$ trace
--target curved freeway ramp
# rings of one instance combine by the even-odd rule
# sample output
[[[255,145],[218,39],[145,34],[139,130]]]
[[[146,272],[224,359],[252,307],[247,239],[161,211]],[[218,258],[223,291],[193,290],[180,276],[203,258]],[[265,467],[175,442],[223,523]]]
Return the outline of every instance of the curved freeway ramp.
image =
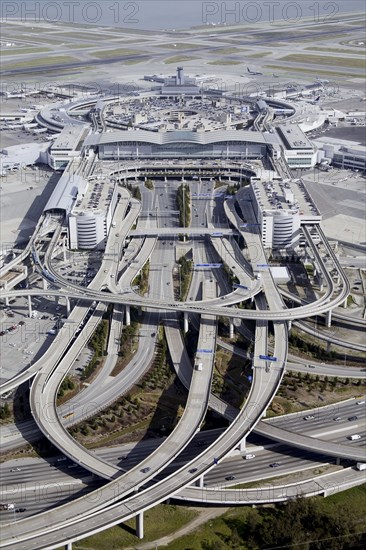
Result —
[[[207,488],[189,487],[180,493],[174,496],[175,499],[181,500],[184,494],[184,500],[196,503],[207,504],[228,505],[263,504],[281,502],[294,498],[307,497],[321,495],[325,497],[336,493],[359,485],[365,482],[365,477],[364,472],[350,468],[321,476],[316,479],[297,481],[291,484],[271,486],[267,483],[256,488],[229,489],[231,488]]]
[[[256,426],[256,433],[258,434],[292,446],[330,456],[349,459],[362,462],[366,462],[366,451],[364,448],[356,447],[351,448],[348,446],[304,435],[280,428],[266,422],[262,422]]]

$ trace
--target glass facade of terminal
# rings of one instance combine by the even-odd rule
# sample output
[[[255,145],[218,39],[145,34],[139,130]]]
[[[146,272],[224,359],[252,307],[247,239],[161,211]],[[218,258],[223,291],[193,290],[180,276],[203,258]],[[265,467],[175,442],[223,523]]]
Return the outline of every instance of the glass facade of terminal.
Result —
[[[140,143],[132,142],[125,142],[122,144],[99,145],[99,158],[107,160],[114,160],[132,158],[132,159],[141,158],[222,158],[251,159],[260,158],[266,155],[266,146],[261,144],[225,141],[202,145],[203,144],[185,143],[170,143],[162,145],[153,144],[145,142]]]

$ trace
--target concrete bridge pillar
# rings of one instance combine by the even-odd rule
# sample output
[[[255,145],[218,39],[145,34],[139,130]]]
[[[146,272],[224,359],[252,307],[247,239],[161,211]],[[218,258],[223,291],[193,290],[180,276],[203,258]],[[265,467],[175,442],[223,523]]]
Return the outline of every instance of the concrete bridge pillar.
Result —
[[[6,307],[9,307],[9,297],[6,297],[5,299],[5,303]]]
[[[145,513],[141,512],[140,513],[136,515],[136,535],[139,539],[143,539],[144,537],[144,524],[143,517],[144,519],[144,514]]]
[[[319,286],[319,292],[323,292],[323,283],[320,283]]]
[[[204,475],[203,475],[199,477],[196,482],[196,486],[202,488],[204,487]]]
[[[341,461],[340,457],[336,457],[336,465],[340,465],[340,461]]]
[[[72,550],[72,543],[70,542],[68,543],[66,543],[65,548],[65,550]]]
[[[164,182],[166,183],[168,181],[166,175],[164,178]]]
[[[288,331],[291,331],[292,325],[292,320],[288,320]]]
[[[246,450],[246,437],[245,437],[240,441],[239,446],[239,451],[241,452],[245,452]]]
[[[331,342],[329,341],[327,341],[327,353],[329,353],[331,349]]]
[[[232,319],[230,319],[229,324],[230,322],[229,329],[229,338],[232,339],[234,338],[234,324]]]
[[[31,319],[32,313],[32,306],[31,297],[32,296],[28,295],[28,315]]]
[[[65,299],[66,299],[66,305],[67,317],[69,317],[70,313],[70,300],[67,296]]]
[[[130,306],[128,305],[124,306],[126,307],[126,312],[125,310],[126,316],[126,326],[130,326],[131,322],[130,311]]]
[[[347,297],[344,302],[343,305],[344,308],[347,308],[348,304],[348,297]]]
[[[184,332],[187,333],[189,329],[189,325],[188,312],[184,312]]]
[[[46,279],[44,278],[42,279],[43,285],[43,289],[46,290],[47,290],[48,286],[48,283]]]
[[[326,327],[330,328],[329,327],[331,326],[331,322],[332,314],[331,310],[330,310],[326,312]]]

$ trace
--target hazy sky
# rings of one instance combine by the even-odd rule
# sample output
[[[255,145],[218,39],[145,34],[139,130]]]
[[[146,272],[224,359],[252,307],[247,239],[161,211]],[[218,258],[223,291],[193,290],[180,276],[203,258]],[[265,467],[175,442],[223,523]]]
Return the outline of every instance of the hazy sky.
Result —
[[[30,22],[45,21],[64,21],[156,30],[161,29],[180,29],[203,24],[224,23],[229,24],[236,23],[252,25],[259,21],[286,21],[293,27],[309,16],[316,23],[339,20],[339,13],[347,11],[364,11],[364,0],[328,1],[300,0],[296,2],[284,0],[258,0],[254,1],[232,0],[225,1],[187,0],[36,0],[3,0],[1,11],[1,21],[14,17]]]

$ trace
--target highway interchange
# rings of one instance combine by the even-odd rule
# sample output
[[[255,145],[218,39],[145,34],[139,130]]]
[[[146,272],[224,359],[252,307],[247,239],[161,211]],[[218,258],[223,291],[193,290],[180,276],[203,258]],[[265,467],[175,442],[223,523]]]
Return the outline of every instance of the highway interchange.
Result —
[[[222,194],[228,182],[215,189],[213,176],[191,177],[196,167],[187,161],[168,168],[175,178],[162,178],[167,165],[155,166],[154,187],[151,191],[137,180],[146,174],[140,163],[130,163],[123,172],[107,173],[120,184],[120,197],[99,269],[88,286],[70,280],[60,269],[60,244],[65,228],[63,213],[44,213],[24,251],[1,268],[1,276],[24,261],[42,278],[44,286],[2,291],[4,301],[16,297],[58,297],[67,300],[67,319],[42,357],[2,384],[3,394],[30,380],[30,408],[34,423],[9,427],[4,437],[8,450],[22,442],[21,435],[39,438],[40,432],[62,453],[57,460],[1,466],[4,481],[3,497],[28,503],[20,521],[11,510],[3,513],[2,548],[23,549],[56,548],[62,543],[69,543],[136,516],[137,535],[143,537],[143,512],[172,497],[188,501],[227,503],[278,502],[296,494],[328,494],[330,487],[346,488],[363,482],[365,474],[355,470],[355,462],[365,461],[365,416],[362,398],[304,413],[263,421],[287,369],[316,373],[365,379],[364,369],[309,363],[293,358],[288,363],[289,332],[294,322],[324,313],[326,325],[331,325],[332,309],[346,304],[351,289],[348,278],[321,228],[316,224],[302,225],[302,233],[317,270],[322,274],[325,288],[310,301],[290,298],[298,307],[288,307],[289,298],[281,292],[270,273],[247,186],[230,198]],[[156,441],[137,445],[138,451],[126,447],[113,451],[94,452],[81,445],[67,432],[67,427],[96,415],[139,382],[153,361],[160,325],[164,330],[171,360],[178,378],[188,390],[184,411],[171,434],[155,445]],[[231,338],[237,329],[254,347],[252,358],[252,380],[240,411],[211,392],[217,346],[231,347],[217,336],[217,318],[228,319]],[[101,320],[108,304],[115,305],[107,359],[92,384],[59,408],[55,405],[58,389]],[[139,344],[131,362],[116,377],[111,375],[117,360],[119,340],[124,325],[130,325],[131,307],[143,309],[138,332]],[[189,243],[195,268],[185,302],[175,297],[173,275],[179,250]],[[309,476],[295,489],[282,485],[261,490],[236,489],[234,485],[273,477],[277,462],[280,475],[309,469]],[[182,182],[190,188],[192,210],[190,228],[179,228],[176,200],[177,187]],[[208,407],[228,420],[230,426],[219,432],[199,433]],[[182,319],[185,333],[191,324],[199,331],[193,369],[179,324]],[[142,297],[132,283],[149,260],[149,281],[147,294]],[[312,470],[345,458],[350,462],[318,477]],[[350,327],[364,328],[364,319],[353,318],[345,312],[334,315]],[[224,263],[237,278],[242,288],[233,288],[223,270],[209,267]],[[241,181],[243,173],[222,162],[220,171],[230,171],[231,181]],[[90,174],[95,167],[92,160],[84,159],[77,169],[83,174]],[[125,183],[140,185],[141,201],[133,198]],[[248,248],[242,252],[234,236],[242,238]],[[256,308],[240,309],[239,304],[251,301]],[[356,442],[346,439],[355,432],[363,434]],[[254,333],[241,321],[255,321]],[[326,262],[317,244],[318,240],[330,259]],[[353,350],[364,351],[364,346],[348,343]],[[95,130],[104,122],[93,117]],[[273,342],[269,342],[269,327],[273,328]],[[242,460],[245,455],[255,454],[253,460]],[[176,239],[181,233],[186,236],[186,242]],[[243,350],[232,348],[233,352],[243,355]],[[279,172],[287,170],[286,166],[278,166]],[[255,123],[265,125],[264,119]]]
[[[114,459],[110,460],[110,455],[103,455],[86,452],[64,432],[56,410],[51,405],[53,395],[65,374],[79,352],[78,345],[72,347],[64,354],[67,344],[61,330],[42,362],[44,366],[32,365],[33,373],[39,371],[31,388],[31,399],[33,415],[42,431],[52,440],[54,444],[75,462],[83,465],[85,469],[69,468],[73,463],[65,462],[64,473],[60,476],[59,469],[53,470],[57,485],[57,493],[51,488],[45,501],[41,506],[43,510],[50,505],[50,511],[46,513],[48,527],[55,521],[57,525],[64,523],[62,540],[75,540],[75,529],[72,525],[79,516],[83,529],[78,526],[78,536],[101,528],[94,527],[96,516],[100,526],[113,525],[117,511],[114,505],[110,512],[108,511],[113,502],[125,496],[126,504],[118,504],[118,517],[126,519],[176,493],[179,486],[183,489],[176,498],[184,497],[187,491],[184,487],[191,485],[192,481],[198,480],[199,499],[205,498],[208,500],[214,497],[206,496],[202,491],[218,485],[222,488],[234,484],[224,478],[232,476],[243,482],[258,479],[258,469],[267,468],[273,462],[280,462],[282,473],[294,471],[323,464],[326,460],[323,454],[312,454],[307,451],[295,451],[281,445],[272,443],[267,449],[255,451],[256,458],[245,463],[245,475],[240,474],[243,464],[242,453],[234,450],[243,440],[243,435],[249,433],[257,423],[279,384],[283,373],[281,365],[285,365],[287,354],[287,322],[281,321],[283,315],[279,315],[279,320],[275,322],[275,342],[274,353],[279,359],[278,366],[267,368],[266,361],[258,360],[253,374],[252,395],[249,395],[242,411],[233,421],[229,428],[211,442],[205,438],[204,442],[209,447],[199,447],[200,453],[196,459],[191,457],[184,448],[198,431],[208,404],[198,412],[192,404],[184,410],[192,417],[187,420],[183,416],[180,423],[182,434],[173,432],[172,444],[167,439],[155,450],[156,460],[153,454],[140,454],[137,459],[115,460],[115,454],[121,456],[119,451],[114,453]],[[220,292],[227,294],[229,303],[242,301],[243,296],[236,296],[234,301],[230,300],[231,293],[221,273],[195,270],[191,286],[191,295],[185,305],[174,300],[175,309],[172,305],[165,306],[173,301],[172,288],[171,269],[174,264],[174,246],[175,240],[159,239],[155,237],[147,237],[141,241],[140,237],[134,237],[129,245],[140,238],[140,246],[132,246],[135,259],[128,263],[128,267],[119,272],[112,256],[108,254],[109,246],[112,251],[116,249],[115,234],[110,235],[104,261],[95,278],[88,289],[78,287],[63,279],[52,265],[52,250],[57,241],[57,229],[44,256],[44,261],[50,273],[58,277],[62,288],[60,294],[86,298],[92,301],[103,299],[105,301],[105,294],[98,291],[105,279],[111,292],[118,292],[119,288],[128,288],[137,273],[149,257],[151,265],[149,294],[153,299],[147,302],[130,292],[123,295],[123,299],[117,301],[125,305],[145,303],[148,307],[139,335],[147,340],[148,346],[140,346],[131,366],[131,380],[126,376],[120,385],[112,384],[115,391],[115,396],[107,390],[101,393],[93,388],[93,384],[78,397],[74,399],[75,404],[71,406],[77,419],[85,418],[85,403],[93,402],[93,408],[87,412],[91,414],[122,393],[141,377],[143,370],[136,370],[137,365],[144,366],[153,353],[155,338],[154,338],[161,315],[167,316],[162,311],[188,309],[191,315],[202,312],[203,307],[208,314],[206,322],[212,322],[212,313],[224,312],[229,318],[241,318],[240,311],[234,312],[222,304],[223,300],[213,301],[213,305],[207,306],[215,298],[216,286],[212,283],[218,275],[217,285],[223,285]],[[252,274],[244,271],[249,262],[243,261],[237,264],[237,273],[241,283],[245,282],[254,290],[253,294],[259,308],[267,309],[268,316],[259,316],[256,311],[249,311],[244,317],[257,319],[255,345],[255,357],[268,353],[266,333],[267,319],[272,318],[269,310],[280,312],[283,307],[283,303],[272,280],[266,271],[262,270],[261,285],[258,285]],[[326,440],[329,436],[337,445],[346,446],[344,434],[348,434],[351,427],[356,431],[364,430],[364,418],[358,418],[356,423],[348,421],[348,417],[358,407],[354,400],[350,404],[338,405],[344,416],[344,421],[335,423],[334,417],[339,416],[332,408],[316,415],[313,421],[306,422],[297,414],[293,420],[285,420],[285,429],[295,434],[300,425],[303,435],[306,427],[312,434]],[[32,525],[27,526],[27,520],[17,521],[17,535],[13,531],[11,523],[4,526],[4,547],[7,547],[7,539],[13,548],[27,548],[54,547],[52,541],[54,537],[47,529],[40,527],[46,524],[42,520],[44,513],[32,518]],[[80,473],[85,472],[82,476],[84,482],[102,483],[91,479],[89,471],[96,473],[101,477],[112,478],[117,477],[116,481],[100,489],[102,497],[98,498],[98,503],[92,506],[93,514],[87,522],[86,517],[91,512],[90,499],[74,502],[70,500],[69,504],[58,510],[57,517],[53,518],[52,512],[55,501],[60,503],[60,498],[73,496],[75,491],[79,496],[79,490],[86,491],[85,486],[77,481]],[[199,361],[204,361],[204,370],[202,371],[193,370],[193,378],[189,387],[188,402],[193,399],[198,390],[203,393],[199,394],[198,403],[204,403],[203,396],[209,393],[212,368],[212,364],[205,362],[211,354],[203,354]],[[148,211],[155,207],[152,202],[158,196],[158,208],[169,222],[174,224],[174,210],[174,192],[162,193],[148,193],[143,190],[143,201],[146,195],[152,203],[144,204],[143,210]],[[223,237],[218,239],[211,237],[212,251],[198,242],[194,249],[196,263],[220,259],[218,251],[224,252],[215,241],[225,242]],[[329,310],[329,302],[334,292],[336,303],[343,302],[347,292],[347,282],[344,277],[340,292],[333,291],[333,280],[328,276],[328,281],[326,297],[323,301],[329,301],[324,311]],[[131,209],[124,225],[119,230],[120,240],[116,246],[120,247],[141,211],[135,200],[136,209]],[[181,335],[177,325],[169,323],[171,333],[169,339],[175,343],[169,347],[174,363],[183,364],[179,358],[174,362],[174,351],[180,348],[176,344]],[[74,343],[84,344],[83,331],[90,334],[90,324],[95,327],[99,317],[98,312],[101,304],[83,327]],[[248,249],[256,251],[254,266],[264,261],[264,256],[259,260],[257,255],[261,248],[260,240],[255,233],[244,234],[245,239],[255,246]],[[79,325],[85,315],[85,306],[74,306],[69,318],[75,319]],[[148,487],[136,496],[128,496],[135,488],[150,484],[160,476],[161,480],[150,489]],[[204,219],[204,208],[207,216],[207,204],[202,201],[197,201],[197,211],[200,207],[198,220]],[[138,226],[142,232],[147,224],[149,230],[154,222],[149,216],[139,222]],[[355,453],[360,449],[360,457],[363,456],[364,438],[352,445]],[[30,514],[41,507],[37,496],[28,509]],[[194,387],[194,380],[201,378],[204,371],[208,376],[205,387],[199,380],[196,391]],[[205,335],[205,347],[215,348],[214,342],[209,340],[215,335],[211,331],[211,336]],[[9,472],[7,476],[11,492],[15,489],[11,481],[16,472]],[[301,306],[293,310],[295,319],[302,316],[301,309],[307,306]],[[202,314],[199,324],[200,330],[204,330],[206,314]],[[122,213],[126,211],[126,204],[122,201],[118,206]],[[52,288],[47,288],[44,293],[50,295],[58,292]],[[319,256],[318,261],[326,276],[328,273]],[[199,309],[192,303],[197,296],[200,301]],[[24,472],[24,482],[29,485],[29,474]],[[280,419],[269,423],[281,427]],[[214,190],[210,188],[213,204],[217,204],[214,198]],[[115,283],[109,278],[112,272],[116,274]],[[192,491],[187,493],[187,498],[194,500]],[[23,535],[19,535],[19,526],[24,526]],[[260,473],[260,478],[268,477],[268,473]],[[121,311],[119,321],[127,314]],[[62,408],[61,413],[69,409],[69,405]],[[225,458],[231,448],[231,458]],[[141,472],[143,468],[149,468],[142,476]],[[119,477],[127,467],[128,473]],[[30,534],[37,531],[37,539]],[[60,489],[59,483],[65,484],[64,489]],[[316,247],[312,246],[312,251],[316,255]],[[37,483],[37,473],[32,482]],[[237,231],[241,230],[236,220]],[[199,184],[190,183],[192,188]],[[24,295],[28,295],[32,292],[28,290]],[[182,451],[178,459],[174,457]],[[22,379],[28,378],[25,372]],[[348,450],[342,455],[351,454]],[[222,499],[231,498],[229,494]],[[234,496],[235,500],[238,503],[238,496]],[[363,375],[358,368],[358,375]],[[62,462],[55,465],[62,467]],[[153,498],[149,499],[150,490]],[[172,468],[178,460],[177,467]],[[210,214],[206,219],[210,222]],[[339,266],[339,274],[343,273]],[[262,287],[265,294],[260,293]],[[41,290],[33,292],[41,294]],[[153,311],[161,311],[159,315]],[[43,469],[50,466],[44,464]],[[68,483],[72,474],[72,482]],[[34,489],[30,483],[30,491]],[[151,306],[159,305],[150,310]],[[97,400],[99,393],[100,405]],[[216,467],[215,458],[219,463]],[[36,488],[41,492],[41,486]],[[221,306],[214,306],[217,302]],[[189,433],[186,426],[190,426]],[[172,466],[168,466],[173,459]],[[36,519],[37,526],[33,525]],[[230,203],[224,207],[229,208]],[[233,217],[238,216],[232,212]],[[209,287],[211,293],[207,294]],[[12,516],[8,511],[7,516]],[[226,474],[230,470],[230,476]],[[193,226],[195,221],[192,217]],[[36,237],[33,242],[37,243]],[[8,295],[12,295],[11,290]],[[112,364],[107,370],[112,368]]]

